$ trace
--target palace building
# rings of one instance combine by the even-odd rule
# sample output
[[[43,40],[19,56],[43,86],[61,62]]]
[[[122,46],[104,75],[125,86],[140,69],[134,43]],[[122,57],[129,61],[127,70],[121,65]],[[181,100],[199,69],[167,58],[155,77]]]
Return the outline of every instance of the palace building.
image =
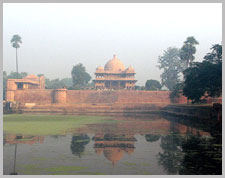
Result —
[[[135,80],[135,72],[133,67],[129,66],[126,70],[124,64],[114,55],[113,59],[112,59],[105,64],[104,68],[100,66],[96,69],[95,76],[96,74],[96,78],[97,79],[93,80],[96,89],[114,89],[118,90],[123,89],[127,89],[134,90],[135,88],[135,82],[136,84],[137,80]]]

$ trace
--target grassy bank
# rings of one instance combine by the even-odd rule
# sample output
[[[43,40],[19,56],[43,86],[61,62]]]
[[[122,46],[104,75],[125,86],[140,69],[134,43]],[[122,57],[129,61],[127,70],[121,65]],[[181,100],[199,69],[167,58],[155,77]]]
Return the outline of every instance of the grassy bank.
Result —
[[[35,135],[58,135],[67,133],[77,129],[78,128],[85,126],[86,124],[90,124],[103,122],[107,122],[108,118],[107,120],[105,116],[90,116],[82,115],[78,116],[74,115],[35,115],[15,114],[11,114],[7,115],[3,115],[3,129],[4,133],[9,134]]]

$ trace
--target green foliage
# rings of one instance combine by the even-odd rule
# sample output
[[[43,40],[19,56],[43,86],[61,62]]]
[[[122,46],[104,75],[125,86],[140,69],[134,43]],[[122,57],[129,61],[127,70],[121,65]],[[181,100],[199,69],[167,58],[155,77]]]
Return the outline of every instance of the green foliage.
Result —
[[[214,97],[215,96],[220,96],[222,92],[222,62],[217,63],[219,64],[214,64],[210,62],[206,61],[201,62],[203,63],[195,63],[194,66],[184,71],[185,80],[184,84],[183,93],[188,99],[191,99],[193,103],[199,102],[201,101],[201,97],[205,95],[206,93],[210,96]]]
[[[161,82],[159,82],[156,80],[147,80],[145,85],[145,89],[148,90],[160,90],[162,87],[160,83]]]
[[[180,54],[180,50],[174,47],[172,49],[171,47],[167,49],[162,56],[159,56],[158,61],[159,65],[159,69],[163,69],[163,74],[162,72],[161,77],[162,83],[161,81],[162,86],[166,86],[169,90],[173,90],[174,86],[179,82],[180,82],[180,75],[181,73],[184,69],[184,64],[182,60],[181,61],[179,56]]]
[[[59,80],[61,79],[55,79],[51,80],[47,78],[45,80],[45,85],[46,89],[54,89],[63,88],[65,87],[70,89],[71,88],[73,84],[72,82],[72,78],[66,78]]]
[[[11,72],[7,77],[7,78],[18,79],[22,79],[22,78],[27,76],[29,74],[25,72],[18,73],[16,72]]]
[[[181,83],[177,83],[174,87],[170,94],[170,98],[173,102],[175,98],[179,98],[180,94],[181,94],[183,89],[183,84],[184,86],[183,82],[179,82]]]
[[[12,46],[15,48],[19,48],[20,47],[19,43],[22,43],[21,38],[19,35],[13,35],[12,39],[11,40]]]
[[[91,76],[87,73],[85,67],[80,63],[75,66],[73,66],[73,68],[71,72],[73,84],[76,89],[80,89],[82,87],[87,86],[88,82],[91,80]]]
[[[136,84],[135,89],[136,90],[145,90],[145,86],[137,86]]]
[[[196,49],[195,45],[199,44],[197,40],[192,36],[190,37],[188,37],[184,43],[184,44],[181,49],[180,52],[180,59],[186,62],[186,68],[190,67],[188,66],[191,65],[192,65],[192,63],[194,60],[195,59],[194,54],[196,53]]]
[[[210,62],[213,63],[217,63],[221,61],[222,59],[222,45],[216,44],[210,49],[212,50],[209,54],[208,52],[204,58],[205,60]]]
[[[205,56],[204,58],[205,60],[201,63],[194,63],[194,65],[184,71],[185,82],[184,83],[183,93],[187,98],[192,100],[193,103],[199,102],[201,101],[201,97],[207,95],[212,97],[219,96],[222,94],[222,45],[215,44],[211,49],[212,51]]]

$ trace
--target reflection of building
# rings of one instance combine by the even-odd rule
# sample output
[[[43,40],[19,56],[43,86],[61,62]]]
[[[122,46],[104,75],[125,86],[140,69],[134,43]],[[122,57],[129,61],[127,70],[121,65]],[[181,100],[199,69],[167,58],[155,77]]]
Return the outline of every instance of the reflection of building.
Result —
[[[26,136],[10,135],[6,135],[5,138],[5,143],[8,144],[27,144],[31,145],[35,143],[39,143],[42,144],[44,140],[44,136]]]
[[[135,76],[134,68],[131,67],[131,66],[126,69],[125,68],[124,64],[114,55],[113,59],[107,62],[103,70],[103,67],[99,66],[96,70],[95,74],[97,79],[93,80],[95,84],[95,88],[100,89],[106,89],[104,88],[111,89],[134,89],[136,81],[134,74]]]
[[[103,153],[103,154],[108,160],[112,162],[113,166],[115,164],[123,157],[124,153],[132,154],[134,152],[135,146],[134,148],[134,143],[136,140],[136,138],[132,135],[123,135],[105,134],[96,134],[93,138],[95,141],[94,147],[97,154],[99,155]]]

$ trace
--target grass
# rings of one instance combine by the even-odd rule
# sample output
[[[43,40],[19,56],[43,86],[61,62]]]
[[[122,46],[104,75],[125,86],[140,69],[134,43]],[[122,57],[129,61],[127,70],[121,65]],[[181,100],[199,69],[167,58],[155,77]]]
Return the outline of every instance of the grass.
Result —
[[[131,166],[136,166],[136,163],[124,162],[123,163],[124,165]]]
[[[73,115],[35,115],[15,114],[9,114],[3,116],[3,129],[4,133],[9,134],[35,135],[60,135],[68,133],[73,131],[88,124],[98,123],[103,122],[107,122],[106,117],[102,116],[91,116],[81,115],[77,116]]]
[[[20,169],[19,170],[20,174],[28,174],[32,175],[39,174],[41,170],[42,171],[46,172],[47,174],[54,175],[68,175],[72,173],[70,172],[77,171],[81,171],[85,169],[87,169],[87,167],[75,166],[59,166],[55,167],[43,168],[37,167],[37,165],[22,165]],[[78,174],[80,173],[76,173],[74,174]]]

